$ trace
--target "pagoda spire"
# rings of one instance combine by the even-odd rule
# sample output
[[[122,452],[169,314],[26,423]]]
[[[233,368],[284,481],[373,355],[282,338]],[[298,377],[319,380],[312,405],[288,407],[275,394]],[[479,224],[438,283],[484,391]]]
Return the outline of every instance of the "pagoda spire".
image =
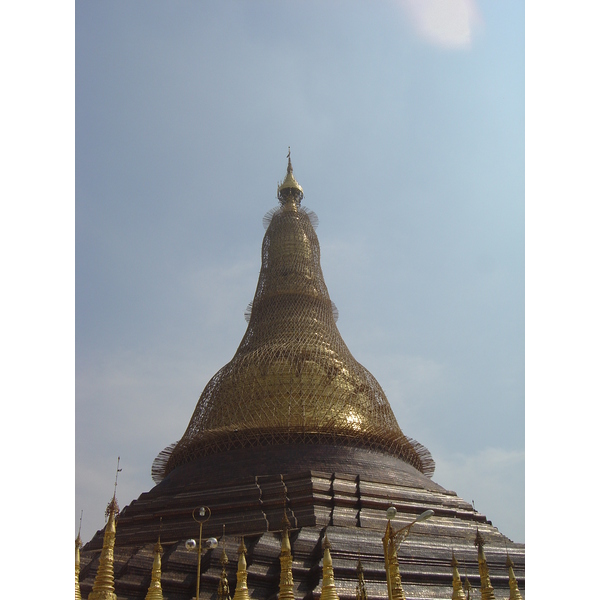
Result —
[[[491,584],[487,562],[483,548],[485,541],[477,527],[477,531],[475,539],[475,545],[478,549],[478,560],[481,588],[481,600],[495,600],[494,590]]]
[[[453,568],[453,589],[452,600],[466,600],[466,598],[462,585],[458,569],[459,564],[454,554],[454,551],[452,551],[452,559],[451,564]]]
[[[290,523],[284,508],[284,514],[282,522],[282,536],[280,556],[280,563],[281,567],[278,600],[294,600],[293,589],[292,563],[293,559],[291,551],[291,546],[289,538],[289,533]]]
[[[521,595],[518,587],[518,583],[513,570],[514,564],[512,560],[507,553],[506,565],[508,569],[509,573],[509,583],[510,593],[509,600],[523,600]]]
[[[340,600],[335,586],[334,575],[332,560],[330,551],[331,545],[326,534],[325,535],[323,541],[323,578],[321,594],[321,600]]]
[[[293,169],[291,161],[291,151],[288,146],[288,161],[286,177],[284,179],[278,186],[277,193],[278,198],[282,206],[290,205],[290,207],[296,208],[300,206],[301,201],[303,197],[303,190],[302,188],[293,175]]]
[[[401,578],[397,553],[396,545],[393,540],[393,529],[389,519],[383,539],[384,547],[386,554],[385,559],[387,562],[386,567],[388,590],[388,594],[392,600],[407,600],[402,587]]]
[[[247,584],[247,576],[248,578],[246,557],[247,549],[245,546],[243,535],[238,550],[238,566],[236,578],[236,586],[233,600],[250,600],[249,592]]]
[[[80,519],[79,531],[75,542],[75,600],[82,600],[79,578],[80,568],[80,549],[82,545],[81,536],[80,538],[81,523],[83,510]]]
[[[119,513],[119,509],[116,497],[117,480],[118,474],[122,469],[119,469],[120,457],[118,457],[117,469],[113,497],[107,507],[105,515],[108,519],[106,524],[101,554],[99,560],[99,565],[94,582],[92,590],[88,596],[88,600],[117,600],[114,585],[114,549],[116,534],[116,521]]]
[[[163,548],[160,542],[160,528],[159,531],[158,540],[154,547],[154,556],[152,570],[151,581],[145,600],[163,600],[163,596],[161,582],[161,556],[163,553]],[[162,517],[161,519],[161,526],[162,524]]]
[[[231,600],[228,581],[226,571],[226,566],[229,562],[225,551],[224,538],[224,534],[222,540],[223,541],[222,552],[220,560],[221,568],[221,574],[218,586],[217,594],[218,600]]]
[[[402,433],[383,390],[373,375],[352,356],[336,325],[336,310],[330,298],[320,264],[320,247],[314,227],[314,213],[298,207],[304,192],[294,177],[291,157],[288,153],[287,175],[278,188],[279,207],[270,214],[262,247],[262,264],[245,334],[233,358],[217,372],[204,388],[187,428],[180,440],[164,449],[156,458],[152,467],[153,479],[157,483],[175,469],[213,454],[241,448],[272,446],[278,444],[352,446],[394,455],[429,477],[433,473],[434,463],[428,450]]]
[[[466,600],[471,600],[471,593],[472,587],[468,579],[468,577],[465,573],[465,581],[464,588],[466,591]]]
[[[365,583],[364,576],[364,571],[361,562],[359,558],[357,565],[357,572],[358,582],[356,590],[356,600],[368,600]]]

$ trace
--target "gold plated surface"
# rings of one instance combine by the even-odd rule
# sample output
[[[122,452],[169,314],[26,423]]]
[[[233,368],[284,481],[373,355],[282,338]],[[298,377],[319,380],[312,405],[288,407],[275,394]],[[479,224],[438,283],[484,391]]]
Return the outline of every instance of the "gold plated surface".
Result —
[[[356,590],[356,600],[367,600],[368,596],[367,595],[366,587],[364,577],[364,570],[361,562],[359,558],[357,566],[357,574],[358,582]]]
[[[187,429],[180,441],[161,452],[153,464],[153,478],[158,482],[177,466],[211,454],[235,448],[293,443],[361,446],[393,454],[429,476],[433,473],[434,463],[428,451],[422,446],[404,435],[379,384],[370,372],[354,359],[344,342],[335,323],[334,309],[321,271],[319,243],[308,212],[299,206],[300,188],[294,184],[290,161],[287,175],[279,193],[282,206],[273,212],[262,246],[262,265],[246,332],[232,360],[209,381],[198,402]]]
[[[390,521],[388,521],[383,539],[384,559],[387,580],[388,594],[388,600],[407,600],[402,586],[399,564],[396,547],[394,540],[395,534]]]
[[[221,570],[221,574],[218,586],[217,596],[219,600],[231,600],[228,581],[226,571],[226,566],[228,562],[228,558],[226,554],[224,544],[223,546],[222,553],[220,558]]]
[[[288,148],[288,163],[286,176],[283,181],[278,185],[277,194],[282,204],[285,204],[289,198],[293,198],[298,205],[299,205],[303,197],[303,190],[302,188],[293,175],[293,168],[291,162],[291,152]]]
[[[478,562],[481,586],[481,600],[495,600],[494,590],[491,584],[487,562],[483,548],[485,541],[478,528],[477,530],[475,544],[478,549]]]
[[[157,544],[154,547],[154,555],[151,579],[151,581],[145,600],[163,600],[163,596],[161,582],[161,557],[163,550],[159,537]]]
[[[236,586],[233,600],[250,600],[249,589],[248,591],[247,580],[248,575],[247,570],[246,556],[247,550],[242,536],[240,545],[238,549],[238,566],[236,578]]]
[[[290,523],[285,512],[282,523],[282,538],[280,556],[280,578],[278,600],[294,600],[293,590],[292,559],[291,547],[289,537],[289,531]]]
[[[518,583],[513,570],[514,563],[507,554],[507,558],[506,565],[508,569],[509,573],[509,583],[510,593],[509,600],[523,600],[518,587]]]
[[[115,495],[107,506],[108,520],[105,530],[103,545],[99,561],[99,567],[94,582],[92,590],[88,597],[88,600],[117,600],[114,585],[114,549],[116,533],[116,520],[119,510]]]
[[[326,534],[323,541],[323,580],[321,594],[321,600],[339,600],[339,597],[335,587],[333,565],[330,550],[331,546]]]
[[[467,576],[465,574],[465,583],[464,588],[466,591],[467,596],[467,600],[471,600],[471,593],[472,587],[469,581]]]
[[[75,600],[82,600],[80,588],[79,578],[80,568],[80,550],[82,543],[79,533],[75,541]]]
[[[455,556],[453,550],[451,563],[453,570],[453,589],[452,600],[466,600],[466,598],[461,581],[460,576],[458,569],[459,564]]]

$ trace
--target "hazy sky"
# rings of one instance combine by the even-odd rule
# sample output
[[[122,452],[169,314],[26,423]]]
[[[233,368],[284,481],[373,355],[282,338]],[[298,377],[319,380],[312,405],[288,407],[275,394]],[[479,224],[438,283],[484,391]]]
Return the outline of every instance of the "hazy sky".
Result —
[[[294,174],[306,192],[303,204],[318,214],[323,276],[339,312],[338,327],[351,352],[381,383],[404,433],[429,448],[437,465],[432,479],[470,501],[513,541],[524,541],[524,461],[525,265],[524,4],[516,0],[314,1],[130,2],[76,2],[76,528],[83,509],[83,541],[104,525],[104,509],[112,493],[117,456],[121,456],[118,497],[121,508],[153,486],[149,471],[155,455],[182,436],[201,392],[212,375],[232,357],[245,331],[244,311],[254,294],[260,266],[263,215],[277,204],[276,185],[285,175],[287,150],[291,146]]]

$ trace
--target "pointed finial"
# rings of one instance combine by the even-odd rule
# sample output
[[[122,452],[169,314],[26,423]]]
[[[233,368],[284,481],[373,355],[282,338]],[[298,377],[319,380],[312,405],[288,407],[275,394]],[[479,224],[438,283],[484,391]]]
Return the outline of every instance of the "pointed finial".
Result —
[[[161,581],[161,556],[163,552],[162,546],[160,543],[160,536],[162,525],[162,517],[160,517],[158,540],[154,547],[154,556],[152,570],[151,581],[145,600],[163,600]]]
[[[331,549],[331,545],[325,532],[323,540],[323,580],[321,594],[321,600],[340,600],[335,586],[333,565],[330,551]]]
[[[83,511],[82,509],[80,518],[79,529],[75,543],[75,600],[82,600],[79,580],[80,566],[80,548],[82,544],[80,535],[82,519]]]
[[[225,565],[228,562],[224,547],[223,548],[223,552],[221,557],[221,561],[222,568],[221,575],[218,586],[218,600],[231,600]]]
[[[483,547],[485,544],[485,540],[477,527],[474,545],[478,547],[478,561],[481,586],[481,600],[495,600],[494,590],[491,584],[488,567]]]
[[[303,192],[302,188],[293,175],[293,168],[291,162],[291,150],[288,146],[288,153],[287,157],[288,161],[286,177],[278,186],[277,196],[283,207],[287,206],[291,209],[297,208],[300,204],[303,197]]]
[[[364,571],[360,560],[359,558],[357,565],[357,574],[358,582],[356,590],[356,600],[368,600],[365,583],[364,576]]]
[[[287,511],[284,511],[281,523],[281,528],[283,533],[287,536],[289,535],[289,531],[291,526],[291,524],[287,515]]]
[[[245,556],[247,553],[247,548],[246,548],[243,534],[240,538],[240,544],[238,547],[238,555],[241,556]]]
[[[292,566],[293,559],[291,551],[291,546],[289,538],[289,531],[290,523],[287,517],[285,506],[282,522],[282,535],[280,555],[280,578],[278,600],[294,600]]]
[[[470,583],[466,574],[465,575],[465,582],[464,589],[466,590],[467,594],[467,600],[470,600],[470,593],[472,589],[472,587]]]
[[[116,497],[116,492],[118,480],[118,474],[123,470],[119,468],[120,461],[120,457],[119,455],[118,460],[116,472],[114,488],[114,497]]]
[[[519,590],[517,580],[513,570],[514,564],[507,552],[507,556],[506,565],[508,569],[509,575],[509,583],[510,593],[509,600],[523,600]]]
[[[485,545],[485,541],[477,526],[475,539],[473,544],[479,548]]]
[[[218,600],[231,600],[229,588],[226,571],[226,566],[229,562],[226,554],[224,541],[225,539],[225,524],[223,524],[222,543],[222,551],[221,555],[220,562],[222,568],[221,575],[218,586]]]
[[[458,569],[459,564],[456,558],[453,549],[452,554],[451,564],[453,568],[453,592],[451,600],[467,600],[462,586]]]
[[[160,538],[162,527],[162,517],[160,517],[159,520],[159,529],[157,545],[160,546]],[[160,551],[162,552],[162,546]]]
[[[116,487],[117,483],[115,478],[115,488],[112,500],[109,503],[106,510],[107,522],[105,529],[102,551],[99,560],[99,565],[94,582],[92,592],[88,595],[88,600],[117,600],[114,585],[114,549],[116,534],[116,519],[119,512],[119,508],[116,499]],[[120,470],[117,464],[117,477]]]
[[[221,555],[220,562],[223,566],[228,563],[228,558],[226,554],[224,541],[225,539],[225,524],[223,524],[222,527],[223,528],[222,533],[222,551]]]
[[[233,600],[250,600],[249,592],[247,584],[247,579],[248,575],[247,570],[247,565],[245,556],[247,551],[244,542],[244,538],[242,535],[238,551],[238,568],[236,576],[236,585]]]
[[[391,600],[406,600],[402,584],[396,545],[394,541],[396,533],[393,529],[391,521],[395,516],[397,512],[396,508],[392,504],[386,511],[387,523],[385,533],[382,539],[384,550],[384,559],[387,578],[388,595]]]
[[[120,457],[118,457],[113,496],[112,500],[109,503],[106,509],[105,514],[105,519],[109,519],[111,512],[114,513],[115,519],[119,513],[119,507],[116,498],[116,493],[118,478],[118,474],[123,470],[119,468],[120,461]]]
[[[282,534],[282,548],[284,544],[291,550],[289,542],[289,531],[291,524],[288,518],[287,513],[287,488],[283,480],[283,476],[281,476],[281,480],[283,485],[282,492],[283,516],[281,524]]]

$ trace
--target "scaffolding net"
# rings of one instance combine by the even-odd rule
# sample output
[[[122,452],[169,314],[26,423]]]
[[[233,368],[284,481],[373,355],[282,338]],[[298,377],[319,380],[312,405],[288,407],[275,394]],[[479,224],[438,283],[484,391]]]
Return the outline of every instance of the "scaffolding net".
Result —
[[[281,206],[269,212],[266,218],[267,229],[262,246],[262,264],[254,300],[246,310],[247,330],[232,360],[213,376],[202,393],[186,431],[179,441],[166,448],[156,458],[151,472],[156,483],[178,466],[205,456],[238,448],[293,443],[356,446],[393,454],[431,477],[435,462],[426,448],[403,434],[380,385],[370,372],[354,359],[343,340],[336,325],[337,310],[330,299],[320,266],[320,248],[313,225],[317,216],[300,206],[301,194],[295,193],[280,194]]]

